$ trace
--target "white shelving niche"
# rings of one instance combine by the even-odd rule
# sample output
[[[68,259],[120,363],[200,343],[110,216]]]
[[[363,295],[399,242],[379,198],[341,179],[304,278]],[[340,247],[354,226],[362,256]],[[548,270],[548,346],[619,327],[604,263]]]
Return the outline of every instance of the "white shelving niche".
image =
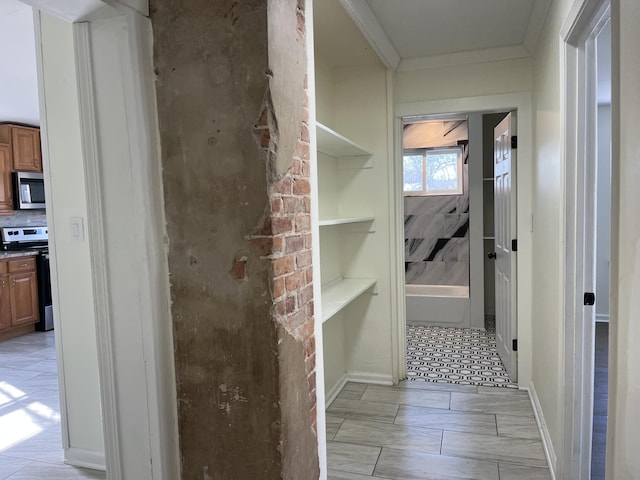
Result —
[[[357,245],[357,238],[371,233],[375,217],[361,210],[366,207],[365,201],[357,205],[341,201],[342,190],[345,180],[351,175],[356,175],[359,169],[370,168],[373,155],[347,138],[320,123],[316,123],[318,159],[320,249],[322,285],[321,301],[322,311],[322,322],[326,322],[363,294],[372,291],[376,283],[375,278],[357,278],[353,276],[353,271],[344,264],[348,262],[344,248],[345,242]]]

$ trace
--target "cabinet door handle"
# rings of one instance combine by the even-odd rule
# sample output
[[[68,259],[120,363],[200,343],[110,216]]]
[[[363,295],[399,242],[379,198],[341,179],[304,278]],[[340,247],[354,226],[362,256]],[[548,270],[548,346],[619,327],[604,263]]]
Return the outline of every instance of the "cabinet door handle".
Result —
[[[19,267],[27,267],[28,265],[28,263],[24,263],[19,265],[21,266]]]
[[[14,278],[12,281],[12,285],[14,288],[16,284],[16,280]]]

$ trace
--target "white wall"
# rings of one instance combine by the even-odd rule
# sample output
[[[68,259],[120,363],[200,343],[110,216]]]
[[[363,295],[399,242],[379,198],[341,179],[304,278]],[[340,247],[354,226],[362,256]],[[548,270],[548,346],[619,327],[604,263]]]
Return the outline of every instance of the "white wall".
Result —
[[[640,3],[636,0],[619,0],[612,3],[612,68],[613,76],[612,115],[613,148],[612,153],[612,247],[612,290],[610,348],[610,378],[607,450],[607,478],[624,480],[640,478],[640,456],[638,452],[638,433],[640,429],[640,383],[637,376],[640,359],[640,323],[637,318],[640,307],[640,217],[637,210],[640,203],[640,189],[637,184],[640,177],[640,151],[638,147],[638,126],[640,122],[640,58],[637,53],[640,42]]]
[[[83,161],[72,30],[71,24],[42,13],[40,34],[42,41],[42,88],[45,93],[43,104],[43,151],[48,202],[47,210],[52,261],[52,284],[56,333],[61,371],[61,389],[66,401],[65,413],[68,438],[67,460],[83,458],[86,463],[92,458],[104,466],[104,448],[101,412],[93,289],[89,247],[86,230],[87,214]],[[70,234],[70,220],[73,216],[83,218],[85,241],[72,241]]]
[[[18,0],[1,0],[0,5],[0,57],[2,61],[2,67],[0,77],[0,122],[11,122],[24,123],[36,126],[40,125],[36,63],[35,37],[32,8]]]
[[[603,321],[609,321],[609,294],[610,279],[609,275],[611,242],[610,238],[611,220],[610,215],[611,205],[611,105],[602,105],[598,107],[597,132],[598,136],[597,169],[597,195],[596,266],[596,320]]]
[[[472,64],[430,68],[421,70],[401,71],[396,74],[394,85],[394,98],[396,103],[404,103],[426,101],[441,100],[464,97],[470,97],[530,91],[531,87],[531,60],[527,58]]]
[[[533,379],[556,457],[561,458],[563,416],[564,338],[563,318],[564,314],[562,277],[563,278],[564,253],[563,241],[565,225],[561,207],[564,203],[564,181],[561,157],[562,140],[561,103],[560,89],[562,76],[560,69],[560,28],[573,0],[561,0],[553,2],[534,57],[535,148],[533,188],[534,192],[533,271],[533,352]]]

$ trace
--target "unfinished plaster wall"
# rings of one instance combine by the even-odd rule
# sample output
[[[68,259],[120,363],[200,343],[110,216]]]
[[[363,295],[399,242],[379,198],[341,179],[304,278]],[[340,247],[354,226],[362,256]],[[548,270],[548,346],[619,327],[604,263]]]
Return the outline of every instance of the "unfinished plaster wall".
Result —
[[[159,0],[151,1],[159,114],[172,293],[182,478],[208,478],[313,479],[319,476],[315,412],[315,354],[311,254],[308,112],[307,107],[304,1],[300,0],[191,1]]]

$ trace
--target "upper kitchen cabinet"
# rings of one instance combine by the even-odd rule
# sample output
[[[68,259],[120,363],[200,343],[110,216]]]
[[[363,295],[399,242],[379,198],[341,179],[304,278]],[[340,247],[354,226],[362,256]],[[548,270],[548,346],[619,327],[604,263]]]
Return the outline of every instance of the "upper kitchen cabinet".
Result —
[[[13,214],[13,202],[11,176],[12,165],[11,162],[11,150],[9,145],[0,143],[0,215],[8,215]]]
[[[14,125],[8,124],[0,125],[0,144],[8,144],[11,150],[12,168],[15,171],[42,172],[42,159],[39,128]]]

